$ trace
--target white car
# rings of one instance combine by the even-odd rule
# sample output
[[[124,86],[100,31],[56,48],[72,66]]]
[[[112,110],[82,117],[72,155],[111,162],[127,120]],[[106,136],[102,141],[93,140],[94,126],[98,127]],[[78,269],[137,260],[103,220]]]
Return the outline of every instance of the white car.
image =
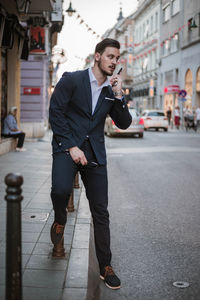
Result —
[[[157,129],[155,130],[163,129],[164,131],[168,131],[168,120],[165,114],[162,110],[146,110],[142,112],[142,117],[144,121],[144,129],[146,130],[152,128]]]

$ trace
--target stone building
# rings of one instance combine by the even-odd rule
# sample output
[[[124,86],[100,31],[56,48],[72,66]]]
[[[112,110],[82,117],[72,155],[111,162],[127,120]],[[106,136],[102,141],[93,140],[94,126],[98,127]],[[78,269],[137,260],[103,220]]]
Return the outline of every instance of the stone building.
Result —
[[[133,95],[136,108],[140,111],[146,109],[155,108],[158,106],[157,99],[157,83],[159,55],[159,50],[158,43],[159,37],[160,1],[158,0],[139,0],[138,3],[138,8],[133,16],[134,24],[134,31],[133,35],[134,43],[133,71],[134,80],[133,83]]]
[[[17,0],[0,0],[0,99],[0,115],[1,125],[0,132],[1,132],[4,119],[12,105],[18,108],[17,118],[18,124],[26,133],[27,137],[39,137],[43,136],[47,125],[48,117],[47,113],[49,96],[48,89],[50,86],[52,70],[52,65],[50,61],[52,47],[57,41],[56,33],[61,29],[63,21],[63,15],[61,20],[53,20],[53,11],[60,9],[62,14],[62,0],[56,0],[54,3],[50,0],[41,1],[37,0],[23,0],[25,1]],[[16,140],[9,138],[5,138],[0,135],[0,155],[15,148]]]
[[[181,109],[182,114],[184,106],[189,106],[191,109],[200,104],[200,25],[199,21],[200,7],[200,2],[197,0],[185,1],[187,0],[161,0],[160,41],[159,40],[160,51],[160,63],[158,85],[159,106],[165,110],[170,106],[173,112],[176,105],[178,105]],[[186,90],[187,94],[183,100],[179,95],[179,90]]]

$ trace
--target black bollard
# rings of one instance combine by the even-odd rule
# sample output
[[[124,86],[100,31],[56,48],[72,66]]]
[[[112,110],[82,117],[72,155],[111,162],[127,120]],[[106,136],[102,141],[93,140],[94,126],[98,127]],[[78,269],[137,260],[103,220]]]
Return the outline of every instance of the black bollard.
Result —
[[[7,202],[7,216],[6,239],[6,300],[22,300],[22,276],[21,271],[22,267],[21,258],[21,202],[23,198],[21,194],[22,191],[21,186],[23,183],[23,177],[18,174],[9,173],[5,178],[5,182],[7,186],[5,199]]]

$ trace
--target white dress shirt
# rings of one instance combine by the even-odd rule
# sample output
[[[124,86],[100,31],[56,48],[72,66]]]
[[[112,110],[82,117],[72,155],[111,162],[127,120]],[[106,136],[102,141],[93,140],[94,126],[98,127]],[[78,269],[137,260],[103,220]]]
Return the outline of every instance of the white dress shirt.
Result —
[[[92,98],[92,114],[93,114],[101,92],[103,87],[110,85],[111,85],[107,77],[106,81],[100,86],[98,86],[98,82],[94,75],[92,71],[92,68],[90,68],[88,69],[89,75],[91,88]]]

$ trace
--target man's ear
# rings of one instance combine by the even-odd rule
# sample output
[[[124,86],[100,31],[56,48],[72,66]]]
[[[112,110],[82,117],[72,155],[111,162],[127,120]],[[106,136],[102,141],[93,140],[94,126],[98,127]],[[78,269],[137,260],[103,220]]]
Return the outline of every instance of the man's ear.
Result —
[[[95,55],[95,61],[99,61],[101,56],[100,53],[96,52]]]

